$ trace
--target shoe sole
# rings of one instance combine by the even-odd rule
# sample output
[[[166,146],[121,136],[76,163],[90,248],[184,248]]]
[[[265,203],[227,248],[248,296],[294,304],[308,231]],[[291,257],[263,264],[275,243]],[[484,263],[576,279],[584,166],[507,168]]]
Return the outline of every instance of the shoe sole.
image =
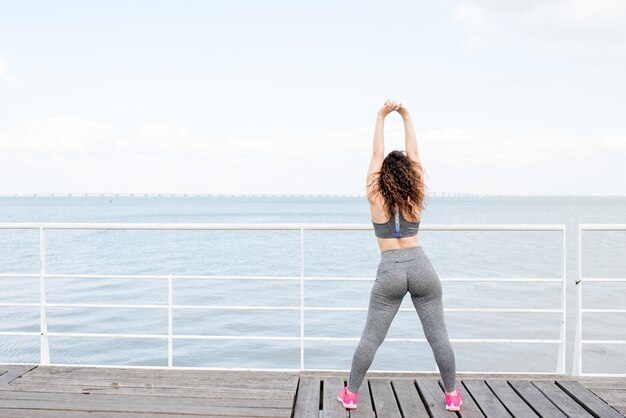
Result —
[[[356,409],[357,407],[356,405],[354,406],[349,405],[345,404],[341,398],[339,397],[338,396],[338,401],[341,402],[344,408],[352,410]]]

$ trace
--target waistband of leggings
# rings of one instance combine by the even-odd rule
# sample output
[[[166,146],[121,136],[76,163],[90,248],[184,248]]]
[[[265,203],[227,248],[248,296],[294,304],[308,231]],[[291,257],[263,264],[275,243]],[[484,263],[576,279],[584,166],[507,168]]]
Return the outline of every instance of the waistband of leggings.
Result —
[[[397,249],[388,250],[381,252],[381,262],[390,261],[404,261],[409,260],[422,253],[423,252],[422,245]]]

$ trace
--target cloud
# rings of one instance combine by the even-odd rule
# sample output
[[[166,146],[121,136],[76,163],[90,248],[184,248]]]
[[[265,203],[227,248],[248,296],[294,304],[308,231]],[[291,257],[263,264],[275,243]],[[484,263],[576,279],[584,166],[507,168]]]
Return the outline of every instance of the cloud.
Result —
[[[123,131],[117,131],[111,126],[104,123],[74,116],[63,116],[24,122],[9,130],[0,133],[0,152],[24,155],[28,154],[60,157],[64,156],[73,157],[80,155],[101,158],[121,158],[126,159],[139,158],[184,157],[191,158],[195,157],[243,161],[261,158],[276,161],[283,159],[341,159],[365,156],[371,148],[372,130],[366,129],[291,135],[284,134],[273,136],[251,137],[228,135],[221,137],[199,134],[180,127],[164,125],[143,125]],[[394,130],[389,129],[390,137]]]
[[[82,119],[75,116],[65,116],[63,117],[54,117],[43,120],[33,120],[24,123],[7,132],[0,133],[0,151],[5,152],[44,154],[52,156],[70,155],[100,155],[112,152],[114,147],[111,127],[101,123]]]
[[[524,15],[525,21],[537,38],[547,48],[569,54],[600,55],[613,55],[626,56],[626,3],[622,0],[599,0],[591,1],[575,0],[573,1],[555,1],[543,3],[540,7],[533,8]]]
[[[581,136],[538,132],[533,134],[519,136],[481,130],[466,129],[439,129],[425,132],[422,137],[422,158],[432,164],[442,163],[459,166],[467,165],[496,167],[549,165],[555,162],[568,163],[572,161],[585,162],[594,159],[612,158],[616,153],[626,154],[626,136],[612,133],[598,133],[591,135]]]
[[[207,190],[215,192],[271,192],[361,193],[372,147],[373,127],[289,136],[264,137],[257,139],[236,136],[210,137],[180,127],[161,125],[144,125],[121,132],[104,123],[73,116],[65,116],[26,122],[0,134],[0,167],[8,173],[26,165],[38,168],[40,175],[23,176],[12,191],[41,190],[44,184],[51,191],[89,191],[92,183],[111,191],[196,191]],[[524,135],[480,129],[443,128],[417,132],[418,146],[428,176],[432,176],[432,190],[463,190],[475,192],[568,192],[570,185],[557,179],[545,184],[541,183],[541,173],[568,173],[569,178],[587,181],[586,192],[601,190],[599,185],[583,178],[580,168],[615,169],[620,155],[626,155],[626,133],[600,132],[590,135],[570,135],[562,133],[540,132]],[[385,132],[385,151],[405,149],[403,127],[390,123]],[[606,173],[602,179],[610,182],[601,187],[608,192],[621,187]],[[520,172],[526,172],[525,184],[515,186]]]
[[[583,0],[509,1],[477,0],[471,3],[453,0],[450,3],[451,19],[466,31],[466,37],[461,44],[465,50],[472,51],[489,46],[501,46],[510,48],[516,42],[526,46],[572,55],[611,55],[626,56],[626,3],[622,0]]]
[[[465,4],[455,8],[452,13],[453,20],[457,22],[461,26],[468,32],[468,37],[462,43],[463,48],[470,52],[476,51],[484,46],[489,42],[490,36],[494,32],[494,28],[488,22],[482,9],[472,4]]]
[[[0,86],[14,86],[18,84],[17,80],[12,74],[7,64],[0,53]]]
[[[482,9],[474,5],[466,4],[468,5],[462,5],[456,8],[453,13],[455,20],[470,30],[481,32],[491,32],[492,30],[491,26],[487,23]]]
[[[142,156],[147,157],[185,155],[210,154],[214,149],[210,141],[199,137],[186,129],[164,125],[144,125],[126,133],[116,140],[116,152],[118,156],[123,157]]]
[[[594,28],[605,26],[623,26],[626,13],[626,3],[622,0],[596,0],[592,1],[584,0],[562,0],[556,1],[552,0],[534,4],[536,7],[529,8],[526,14],[526,21],[533,22],[581,28],[587,27]]]
[[[164,125],[145,125],[123,132],[117,132],[110,125],[74,116],[65,116],[25,122],[6,132],[0,132],[0,151],[4,153],[41,155],[73,158],[77,156],[119,158],[196,157],[235,161],[261,160],[274,162],[289,161],[317,161],[338,162],[350,160],[365,161],[371,154],[374,128],[316,132],[318,133],[255,138],[230,136],[222,137],[211,137],[200,135],[183,128]],[[544,162],[557,159],[573,159],[582,160],[592,157],[603,157],[617,153],[626,153],[626,135],[611,132],[586,135],[570,135],[539,132],[523,135],[476,129],[444,128],[418,132],[418,145],[424,157],[433,163],[487,165],[499,166],[512,164],[519,165]],[[394,149],[405,149],[403,127],[391,125],[385,129],[385,149],[387,153]]]

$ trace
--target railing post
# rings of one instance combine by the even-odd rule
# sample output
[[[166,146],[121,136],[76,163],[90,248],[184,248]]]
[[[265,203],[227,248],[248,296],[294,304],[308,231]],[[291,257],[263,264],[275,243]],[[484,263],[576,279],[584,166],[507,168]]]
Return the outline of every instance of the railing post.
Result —
[[[173,300],[173,287],[171,273],[168,276],[168,367],[173,367],[173,314],[172,310]]]
[[[39,228],[40,234],[40,364],[45,365],[50,365],[49,346],[47,332],[46,310],[45,307],[46,301],[45,278],[45,240],[44,227]]]
[[[562,303],[561,301],[562,318],[560,332],[560,347],[559,354],[557,357],[557,373],[566,374],[566,319],[567,315],[566,306],[567,278],[567,261],[566,226],[563,226],[562,233],[563,258],[562,269],[562,280],[561,293]]]
[[[301,257],[300,280],[300,370],[304,370],[304,228],[300,228],[300,243]]]
[[[582,230],[581,225],[578,225],[578,238],[577,265],[578,275],[576,283],[577,293],[576,327],[574,351],[574,356],[573,375],[578,376],[582,375],[582,317],[582,287],[583,283],[582,274]]]

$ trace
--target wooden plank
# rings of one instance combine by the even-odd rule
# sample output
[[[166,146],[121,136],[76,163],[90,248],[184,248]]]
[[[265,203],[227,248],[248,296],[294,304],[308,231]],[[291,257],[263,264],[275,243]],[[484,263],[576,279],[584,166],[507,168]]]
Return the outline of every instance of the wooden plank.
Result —
[[[575,379],[577,381],[585,387],[592,390],[597,388],[606,389],[619,389],[626,390],[626,377],[586,377],[582,376]],[[554,379],[557,380],[566,380],[559,377]]]
[[[26,365],[24,366],[14,366],[9,368],[8,366],[4,366],[4,372],[0,376],[0,386],[8,385],[9,384],[22,376],[37,367],[36,365]]]
[[[315,377],[300,377],[294,410],[294,418],[318,418],[320,409],[320,379]]]
[[[117,376],[122,376],[130,378],[135,377],[142,377],[149,375],[158,378],[167,378],[171,377],[180,378],[209,378],[214,380],[221,377],[226,378],[229,380],[233,378],[264,377],[275,379],[295,377],[298,378],[300,373],[296,371],[292,372],[284,371],[257,371],[235,370],[214,370],[192,369],[127,368],[119,367],[59,366],[39,366],[36,371],[38,375],[61,377],[80,378],[89,377],[95,375],[112,377]]]
[[[435,379],[417,379],[416,381],[418,389],[424,399],[427,408],[433,418],[448,418],[451,416],[449,411],[445,410],[445,399],[443,390]],[[464,404],[461,408],[465,407],[465,400]]]
[[[260,381],[264,383],[264,387],[271,388],[282,388],[288,385],[296,385],[299,377],[295,377],[288,380],[277,380],[257,378],[253,376],[243,379],[214,380],[206,379],[201,380],[187,379],[183,377],[174,379],[168,378],[157,378],[147,375],[142,378],[138,378],[128,379],[123,377],[103,378],[97,377],[72,379],[49,377],[33,377],[26,374],[21,377],[17,383],[34,384],[54,384],[73,385],[77,384],[98,385],[114,383],[128,385],[142,385],[149,383],[155,386],[160,386],[167,387],[185,385],[194,387],[205,386],[203,387],[234,385],[238,385],[239,387],[250,388],[257,387]]]
[[[401,412],[404,417],[421,418],[429,418],[428,412],[421,399],[415,383],[415,379],[394,379],[391,383],[396,395]]]
[[[511,387],[506,380],[487,380],[485,382],[491,389],[512,415],[516,418],[538,418],[538,416],[526,403]]]
[[[473,379],[464,379],[463,383],[468,392],[474,400],[486,418],[513,418],[500,401],[485,383],[483,380]],[[466,406],[465,399],[462,407]]]
[[[111,385],[94,387],[77,385],[71,386],[45,385],[12,385],[0,387],[0,391],[9,392],[44,392],[63,393],[104,394],[124,396],[156,396],[172,397],[179,396],[188,397],[211,398],[238,397],[244,399],[280,399],[293,401],[296,391],[297,385],[281,390],[254,389],[228,388],[215,387],[209,390],[194,388],[168,388],[152,387],[149,385],[138,387],[112,387]]]
[[[149,376],[159,379],[166,378],[200,380],[221,380],[246,379],[252,377],[257,378],[275,380],[298,378],[299,372],[248,371],[233,370],[156,369],[144,368],[136,369],[132,369],[101,367],[86,367],[76,368],[56,366],[40,366],[34,371],[34,375],[48,378],[49,377],[73,379],[82,379],[97,376],[107,379],[121,377],[130,379],[137,378],[142,378]]]
[[[463,403],[459,412],[459,415],[464,418],[484,418],[484,415],[475,402],[470,393],[467,393],[466,389],[461,385],[461,394],[463,398]],[[438,382],[443,391],[443,385],[440,379]],[[444,401],[445,404],[445,398]]]
[[[577,381],[556,381],[556,384],[562,388],[567,394],[579,403],[596,418],[623,418],[623,415],[609,405],[607,403]]]
[[[618,411],[626,416],[626,393],[622,391],[621,393],[613,392],[609,392],[605,390],[598,390],[596,389],[591,391],[597,394],[599,397],[607,402],[607,403]]]
[[[373,406],[376,412],[377,416],[388,418],[402,418],[401,414],[389,379],[369,379]]]
[[[336,377],[328,377],[323,379],[323,400],[322,404],[323,416],[325,418],[343,418],[347,417],[347,411],[338,400],[338,395],[344,386],[343,380]]]
[[[565,392],[552,381],[532,381],[531,383],[536,387],[558,407],[564,413],[570,418],[592,418],[594,417],[590,414]]]
[[[366,379],[362,384],[359,390],[358,405],[357,409],[348,411],[350,418],[375,418],[376,416],[374,411],[372,402],[370,394],[369,383]]]
[[[543,393],[528,381],[524,380],[510,380],[509,383],[519,396],[523,398],[540,417],[545,418],[567,418]]]
[[[204,414],[182,415],[178,413],[174,414],[163,414],[159,413],[158,415],[153,414],[135,413],[130,414],[127,412],[107,412],[63,411],[61,413],[57,410],[27,409],[12,409],[0,407],[0,417],[21,418],[83,418],[87,417],[94,418],[178,418],[182,416],[197,417],[210,417],[213,415]]]
[[[261,406],[257,405],[244,406],[237,403],[238,399],[224,399],[172,398],[168,400],[161,398],[156,399],[146,396],[121,396],[66,394],[46,393],[32,393],[12,392],[10,398],[4,396],[0,397],[0,404],[3,408],[18,409],[43,409],[65,411],[80,411],[146,413],[193,414],[236,416],[291,416],[292,404],[284,405],[277,404],[273,405],[270,399]],[[7,393],[3,391],[0,395]]]
[[[262,389],[268,391],[278,392],[297,387],[297,378],[290,382],[279,383],[265,380],[230,381],[220,382],[197,382],[185,380],[171,381],[147,378],[140,380],[129,381],[120,379],[116,380],[71,380],[57,379],[37,380],[21,378],[12,382],[11,385],[48,386],[50,387],[63,386],[108,387],[118,388],[125,387],[144,388],[148,387],[153,388],[169,389],[176,388],[201,389],[209,390],[220,389],[232,389],[241,391],[251,389],[255,390]]]

